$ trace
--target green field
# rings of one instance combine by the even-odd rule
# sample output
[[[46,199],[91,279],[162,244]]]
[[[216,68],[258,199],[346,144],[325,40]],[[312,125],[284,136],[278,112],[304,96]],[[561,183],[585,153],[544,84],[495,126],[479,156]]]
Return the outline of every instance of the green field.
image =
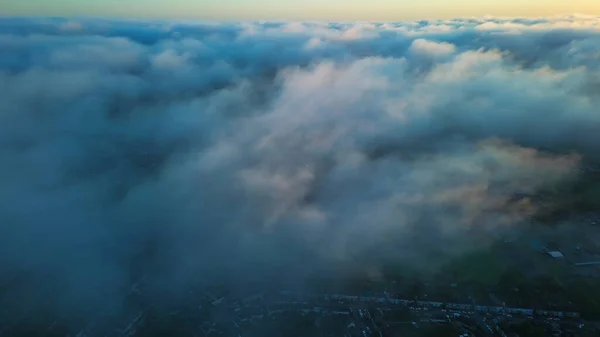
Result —
[[[451,276],[455,283],[478,283],[487,286],[496,285],[502,276],[509,268],[509,264],[504,256],[499,253],[492,250],[478,251],[468,253],[452,261],[443,268],[443,272]]]

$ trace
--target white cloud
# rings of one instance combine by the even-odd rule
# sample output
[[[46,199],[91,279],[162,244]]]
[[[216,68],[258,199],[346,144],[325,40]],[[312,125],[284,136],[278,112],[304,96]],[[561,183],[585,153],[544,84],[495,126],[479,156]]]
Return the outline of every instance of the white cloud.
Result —
[[[290,22],[283,26],[282,29],[283,32],[292,33],[301,33],[306,32],[307,28],[302,22]]]
[[[84,28],[84,26],[79,22],[72,21],[68,21],[60,25],[60,29],[65,32],[79,32],[83,30]]]
[[[159,70],[177,70],[186,67],[188,64],[189,56],[184,54],[184,55],[177,54],[172,50],[166,50],[156,55],[152,56],[151,61],[153,67]]]
[[[343,40],[352,40],[372,38],[376,36],[376,31],[372,25],[360,24],[356,24],[351,27],[347,29],[338,37]]]
[[[310,40],[306,42],[305,47],[307,49],[312,49],[317,48],[323,45],[324,42],[321,39],[317,38],[311,38]]]
[[[439,43],[423,39],[418,39],[412,42],[410,49],[412,52],[417,54],[421,54],[434,57],[441,57],[448,56],[452,54],[456,51],[456,47],[454,45],[445,42]]]

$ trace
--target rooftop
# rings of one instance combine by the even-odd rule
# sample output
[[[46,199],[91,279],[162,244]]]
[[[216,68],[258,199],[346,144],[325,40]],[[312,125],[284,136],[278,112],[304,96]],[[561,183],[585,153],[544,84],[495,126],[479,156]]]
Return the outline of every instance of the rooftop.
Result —
[[[561,258],[565,256],[559,251],[549,251],[548,253],[551,257],[556,258]]]

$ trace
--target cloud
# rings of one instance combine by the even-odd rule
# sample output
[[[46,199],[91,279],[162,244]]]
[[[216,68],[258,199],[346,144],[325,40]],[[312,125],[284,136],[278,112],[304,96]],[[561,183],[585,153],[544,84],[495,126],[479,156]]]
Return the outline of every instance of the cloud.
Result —
[[[181,68],[185,68],[188,60],[188,55],[179,55],[171,50],[167,50],[157,55],[154,55],[151,60],[152,67],[159,70],[169,71],[173,71]]]
[[[85,19],[73,22],[57,19],[1,19],[0,56],[0,185],[0,280],[10,291],[6,306],[15,308],[12,318],[35,324],[49,317],[75,327],[107,319],[108,311],[126,317],[140,309],[130,298],[131,285],[144,277],[150,291],[142,296],[150,302],[181,294],[198,283],[222,282],[244,289],[243,279],[261,280],[273,288],[302,285],[315,271],[376,270],[379,259],[415,266],[436,266],[427,253],[441,250],[450,257],[481,246],[508,230],[514,230],[535,211],[535,205],[513,205],[514,194],[530,193],[569,177],[580,162],[599,161],[600,131],[598,83],[597,17],[563,17],[530,19],[485,18],[391,23],[169,23]],[[369,251],[368,266],[354,258]]]
[[[417,39],[411,44],[410,51],[411,51],[422,56],[442,57],[447,56],[454,53],[456,49],[455,46],[449,43],[438,43],[430,41],[423,39]]]
[[[67,21],[69,22],[64,22],[64,23],[60,25],[60,29],[66,32],[78,32],[83,30],[84,28],[82,24],[78,22],[72,21]]]
[[[306,41],[305,48],[308,49],[312,49],[317,48],[323,45],[323,41],[321,39],[317,38],[311,38],[307,43]]]

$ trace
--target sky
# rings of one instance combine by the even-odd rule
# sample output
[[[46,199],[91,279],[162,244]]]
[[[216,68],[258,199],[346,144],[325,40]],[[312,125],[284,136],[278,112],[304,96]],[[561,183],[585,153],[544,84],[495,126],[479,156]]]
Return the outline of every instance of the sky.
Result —
[[[7,0],[0,0],[0,14],[21,16],[97,16],[151,18],[185,18],[227,20],[244,19],[358,20],[381,21],[446,18],[470,16],[546,16],[570,13],[593,14],[600,14],[600,2],[596,0],[430,0],[426,1],[416,0],[308,0],[304,1],[288,0],[29,0],[25,1]]]

